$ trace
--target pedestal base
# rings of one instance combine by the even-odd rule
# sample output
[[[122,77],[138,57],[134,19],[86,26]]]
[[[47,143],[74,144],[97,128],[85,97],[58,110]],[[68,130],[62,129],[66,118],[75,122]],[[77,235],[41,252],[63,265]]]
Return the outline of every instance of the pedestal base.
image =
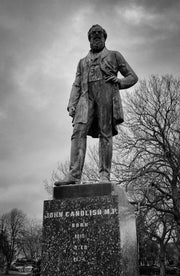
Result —
[[[137,250],[136,229],[134,211],[132,207],[127,200],[123,190],[112,184],[85,184],[83,185],[73,185],[56,187],[54,190],[54,200],[49,200],[44,202],[43,235],[42,276],[98,276],[102,275],[107,276],[138,276],[137,261]]]

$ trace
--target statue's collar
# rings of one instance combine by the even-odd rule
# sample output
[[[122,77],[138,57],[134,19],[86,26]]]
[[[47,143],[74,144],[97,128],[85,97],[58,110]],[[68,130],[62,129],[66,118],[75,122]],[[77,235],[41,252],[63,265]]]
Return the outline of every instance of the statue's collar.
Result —
[[[97,54],[97,57],[100,57],[102,60],[106,55],[107,57],[108,51],[108,50],[105,46],[102,51]],[[86,57],[88,60],[92,60],[94,57],[93,53],[91,51],[91,49]]]

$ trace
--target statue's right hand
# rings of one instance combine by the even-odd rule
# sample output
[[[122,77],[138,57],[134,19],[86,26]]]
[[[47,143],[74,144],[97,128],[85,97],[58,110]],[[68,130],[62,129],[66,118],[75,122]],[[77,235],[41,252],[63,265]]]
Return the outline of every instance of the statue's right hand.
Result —
[[[69,110],[69,116],[74,117],[75,115],[75,108],[74,107],[70,107]]]

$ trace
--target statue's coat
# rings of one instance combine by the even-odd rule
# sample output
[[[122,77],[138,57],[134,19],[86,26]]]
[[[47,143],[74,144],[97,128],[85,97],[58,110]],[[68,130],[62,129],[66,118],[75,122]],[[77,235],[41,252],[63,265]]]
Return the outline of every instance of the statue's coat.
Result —
[[[120,83],[120,87],[115,83],[112,82],[111,84],[113,96],[113,104],[112,111],[113,123],[112,127],[113,135],[117,135],[117,125],[122,123],[124,120],[124,118],[121,97],[120,96],[119,89],[126,89],[130,87],[137,82],[137,77],[135,73],[120,53],[116,51],[111,51],[106,48],[105,47],[101,53],[101,57],[100,66],[102,71],[104,75],[109,76],[117,76],[118,72],[122,74],[124,78],[122,78]],[[87,56],[79,61],[75,80],[73,84],[69,101],[68,108],[73,107],[76,109],[75,114],[73,121],[73,124],[80,123],[87,123],[88,117],[88,80],[89,70],[91,62],[91,56],[90,51]],[[98,127],[96,117],[87,135],[94,137],[98,137]]]

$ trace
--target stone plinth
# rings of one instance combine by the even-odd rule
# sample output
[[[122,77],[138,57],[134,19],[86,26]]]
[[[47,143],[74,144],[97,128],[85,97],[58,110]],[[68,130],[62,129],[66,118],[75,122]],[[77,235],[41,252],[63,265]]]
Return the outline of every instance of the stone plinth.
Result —
[[[54,188],[54,200],[49,200],[44,202],[43,235],[42,276],[98,276],[102,275],[107,276],[137,276],[137,250],[136,229],[134,211],[132,207],[127,200],[123,190],[114,185],[105,183],[106,184],[90,184],[62,186]]]

